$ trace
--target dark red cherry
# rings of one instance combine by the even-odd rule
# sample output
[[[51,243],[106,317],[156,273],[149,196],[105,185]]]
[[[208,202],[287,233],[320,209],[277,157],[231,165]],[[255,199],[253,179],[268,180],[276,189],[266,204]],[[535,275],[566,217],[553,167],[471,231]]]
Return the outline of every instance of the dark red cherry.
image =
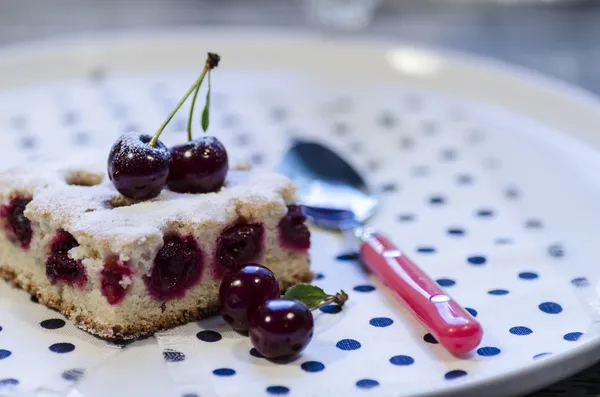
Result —
[[[237,331],[244,332],[249,329],[250,317],[257,307],[268,300],[280,297],[280,288],[277,280],[272,271],[265,267],[255,264],[248,264],[239,270],[226,274],[221,282],[219,293],[220,307],[220,311],[222,318]]]
[[[114,260],[105,264],[101,272],[101,292],[106,298],[109,304],[116,305],[120,303],[125,297],[129,288],[129,282],[128,278],[132,276],[133,272],[130,268],[128,263],[124,263],[118,260]]]
[[[194,286],[200,279],[203,267],[203,255],[196,241],[193,236],[189,236],[183,237],[176,234],[170,234],[163,237],[164,244],[158,252],[150,275],[144,277],[145,284],[151,296],[160,300],[167,300],[183,297],[188,289]]]
[[[150,135],[131,132],[123,135],[114,143],[108,158],[108,174],[116,189],[125,197],[138,200],[146,200],[158,196],[165,185],[168,177],[171,160],[169,150],[162,142],[158,141],[155,147],[148,145],[152,138]]]
[[[17,197],[12,199],[8,205],[0,207],[0,215],[3,219],[4,228],[10,240],[18,242],[23,249],[27,250],[29,247],[33,233],[30,220],[24,216],[24,212],[27,205],[32,199],[29,197]]]
[[[264,232],[264,228],[262,224],[239,224],[228,228],[220,235],[217,241],[216,258],[216,268],[218,273],[224,269],[230,271],[238,269],[245,264],[256,260],[260,255],[262,251]]]
[[[79,245],[73,235],[63,230],[59,230],[57,234],[52,241],[50,247],[50,253],[46,260],[46,274],[51,284],[64,283],[83,288],[87,285],[87,277],[85,269],[81,261],[72,259],[67,252]]]
[[[172,162],[167,182],[170,190],[181,193],[203,193],[216,192],[223,186],[228,170],[228,156],[225,148],[217,138],[210,136],[206,136],[172,147],[171,151]]]
[[[310,232],[305,223],[306,219],[300,206],[296,205],[288,205],[288,212],[281,220],[279,224],[280,237],[280,241],[282,245],[290,249],[305,251],[310,248]]]
[[[306,348],[313,336],[314,328],[314,322],[312,314],[309,308],[301,302],[290,299],[274,299],[265,302],[255,310],[251,317],[249,333],[252,345],[264,356],[268,358],[278,358],[291,357],[296,355]]]

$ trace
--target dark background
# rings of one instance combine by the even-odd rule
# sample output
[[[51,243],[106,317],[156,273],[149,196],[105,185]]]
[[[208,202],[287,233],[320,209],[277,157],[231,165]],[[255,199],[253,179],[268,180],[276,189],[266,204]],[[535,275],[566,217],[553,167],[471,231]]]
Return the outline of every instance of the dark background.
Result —
[[[600,0],[582,1],[575,5],[508,6],[472,4],[450,0],[388,0],[379,8],[371,25],[363,30],[344,34],[391,38],[416,43],[465,51],[521,65],[582,87],[600,95]],[[235,24],[245,26],[272,26],[287,27],[297,30],[317,28],[306,21],[303,0],[0,0],[0,46],[50,37],[116,30],[160,28],[172,26],[203,26]],[[534,395],[530,397],[583,397],[600,396],[600,364]]]

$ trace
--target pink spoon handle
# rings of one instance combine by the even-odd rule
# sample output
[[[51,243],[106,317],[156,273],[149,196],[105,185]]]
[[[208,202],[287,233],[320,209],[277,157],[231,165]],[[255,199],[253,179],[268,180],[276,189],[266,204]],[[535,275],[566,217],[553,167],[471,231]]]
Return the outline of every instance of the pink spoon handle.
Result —
[[[358,234],[361,239],[360,257],[367,267],[398,296],[405,302],[410,309],[420,320],[441,345],[451,352],[457,354],[467,353],[477,347],[481,341],[483,334],[482,326],[462,307],[446,293],[388,239],[371,231],[360,229]]]

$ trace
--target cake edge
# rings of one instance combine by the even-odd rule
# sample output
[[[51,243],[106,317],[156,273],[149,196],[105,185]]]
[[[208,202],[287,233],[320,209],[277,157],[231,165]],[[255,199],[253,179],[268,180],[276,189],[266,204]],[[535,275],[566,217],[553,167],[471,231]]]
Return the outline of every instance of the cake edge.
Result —
[[[21,289],[36,297],[40,303],[49,308],[54,309],[61,313],[77,327],[98,337],[109,340],[120,339],[135,339],[145,337],[161,331],[169,329],[195,321],[217,315],[219,311],[218,305],[209,306],[192,310],[184,310],[162,319],[149,326],[129,326],[115,333],[113,327],[95,321],[89,316],[75,315],[73,302],[48,298],[42,293],[43,287],[35,284],[29,272],[18,272],[8,265],[0,264],[0,277],[8,282],[13,286]],[[314,278],[314,272],[310,271],[294,276],[290,279],[280,281],[283,290],[301,282],[311,282]]]

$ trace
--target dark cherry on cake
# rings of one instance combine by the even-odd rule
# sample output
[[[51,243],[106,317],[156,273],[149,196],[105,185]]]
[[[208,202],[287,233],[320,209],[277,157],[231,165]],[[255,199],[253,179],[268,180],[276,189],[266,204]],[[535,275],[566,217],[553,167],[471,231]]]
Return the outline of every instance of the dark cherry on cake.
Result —
[[[167,300],[184,297],[186,291],[195,285],[201,278],[204,262],[203,255],[195,239],[191,236],[182,236],[175,234],[169,234],[164,236],[164,244],[157,253],[152,270],[149,276],[145,276],[144,280],[147,289],[152,297],[161,300]]]
[[[220,311],[222,318],[238,332],[246,332],[249,328],[249,320],[254,311],[263,303],[267,300],[278,298],[280,295],[280,289],[278,281],[275,276],[270,270],[263,266],[255,264],[248,264],[236,272],[231,272],[225,275],[221,282],[219,291]]]
[[[268,358],[282,358],[296,355],[306,348],[313,336],[314,330],[314,320],[310,309],[302,302],[292,299],[273,299],[267,301],[257,308],[251,316],[249,333],[252,344],[262,355]]]
[[[115,258],[104,265],[104,267],[101,272],[101,291],[110,305],[118,305],[125,297],[129,288],[129,286],[126,281],[127,278],[133,275],[133,271],[130,268],[128,263],[125,263]]]
[[[59,230],[57,234],[51,242],[49,255],[46,260],[46,275],[51,284],[65,283],[71,285],[81,288],[85,288],[87,284],[87,276],[83,264],[78,260],[72,259],[68,253],[71,249],[80,245],[71,233],[64,230]]]
[[[302,211],[301,207],[297,205],[289,205],[287,214],[282,219],[279,224],[280,237],[280,241],[282,245],[290,249],[304,251],[310,249],[310,231],[305,223],[306,218]]]
[[[138,200],[146,200],[158,196],[163,188],[168,178],[171,159],[169,151],[163,143],[157,140],[152,144],[153,139],[150,135],[131,132],[123,135],[116,141],[111,150],[108,159],[108,174],[116,189],[125,197]]]
[[[263,249],[264,229],[264,225],[254,223],[250,224],[241,222],[224,230],[217,240],[217,244],[215,262],[215,275],[219,275],[226,271],[237,270],[245,264],[256,260],[260,255]]]
[[[3,220],[4,229],[9,239],[20,245],[23,249],[27,250],[29,247],[33,233],[30,221],[24,216],[24,212],[27,205],[32,199],[29,197],[17,197],[12,199],[8,205],[0,207],[0,216]]]

